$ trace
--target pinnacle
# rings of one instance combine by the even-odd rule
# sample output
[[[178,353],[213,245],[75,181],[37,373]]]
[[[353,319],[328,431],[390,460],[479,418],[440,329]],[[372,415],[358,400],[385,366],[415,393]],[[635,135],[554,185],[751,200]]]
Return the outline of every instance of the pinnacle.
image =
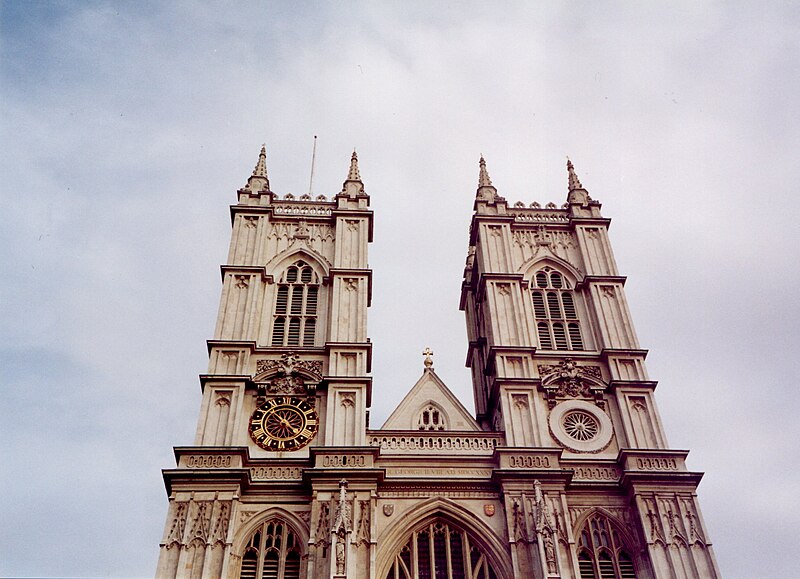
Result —
[[[478,187],[493,186],[486,167],[486,163],[484,157],[481,155],[479,163],[480,167]]]
[[[253,177],[267,177],[266,162],[266,153],[265,144],[262,144],[261,150],[260,152],[258,161],[253,171]]]
[[[262,144],[258,160],[253,171],[251,176],[248,179],[245,189],[252,192],[269,191],[270,188],[266,165],[266,148],[264,144]]]
[[[358,160],[356,151],[354,150],[352,154],[351,159],[349,171],[347,179],[349,181],[360,181],[361,179],[358,166]]]
[[[576,173],[575,172],[574,167],[570,159],[567,157],[568,183],[568,187],[569,191],[580,189],[584,189]]]

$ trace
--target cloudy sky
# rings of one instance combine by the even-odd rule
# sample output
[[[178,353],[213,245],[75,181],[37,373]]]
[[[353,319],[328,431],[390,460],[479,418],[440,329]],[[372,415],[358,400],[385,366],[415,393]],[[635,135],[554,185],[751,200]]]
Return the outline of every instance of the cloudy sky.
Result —
[[[0,305],[2,372],[0,503],[0,576],[145,577],[153,574],[167,506],[160,469],[173,466],[172,446],[192,443],[200,399],[197,374],[205,371],[230,229],[228,209],[252,169],[264,141],[273,191],[306,193],[313,135],[319,136],[314,193],[331,195],[340,188],[354,146],[377,220],[370,258],[375,281],[369,331],[375,347],[373,426],[379,426],[422,371],[422,348],[433,347],[437,372],[471,408],[464,322],[457,306],[479,156],[484,154],[495,186],[510,201],[563,203],[566,193],[565,156],[570,155],[586,188],[613,220],[611,235],[641,344],[652,351],[647,361],[671,446],[691,449],[689,467],[706,473],[698,493],[725,578],[790,577],[796,573],[795,539],[800,510],[798,303],[798,202],[800,126],[800,4],[785,2],[604,2],[434,3],[4,2],[0,3],[1,192]]]

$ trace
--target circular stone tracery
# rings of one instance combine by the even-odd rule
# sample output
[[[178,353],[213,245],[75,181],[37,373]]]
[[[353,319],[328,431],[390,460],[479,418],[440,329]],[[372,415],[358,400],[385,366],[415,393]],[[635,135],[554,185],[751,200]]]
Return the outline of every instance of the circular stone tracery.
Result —
[[[610,417],[597,405],[585,400],[566,400],[559,403],[551,410],[548,420],[549,429],[555,440],[568,451],[579,453],[596,453],[601,452],[607,448],[613,437],[613,427]]]
[[[587,412],[576,410],[565,414],[562,419],[562,426],[565,432],[572,438],[581,442],[593,440],[599,432],[600,426],[597,420]]]

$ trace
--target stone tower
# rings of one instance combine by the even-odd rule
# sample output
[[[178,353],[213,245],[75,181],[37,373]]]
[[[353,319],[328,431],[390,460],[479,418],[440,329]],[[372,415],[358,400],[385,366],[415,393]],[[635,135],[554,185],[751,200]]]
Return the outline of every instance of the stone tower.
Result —
[[[328,466],[341,459],[341,447],[364,448],[371,391],[370,367],[371,347],[366,334],[367,309],[371,298],[371,272],[368,268],[367,249],[372,237],[372,215],[354,151],[342,190],[331,198],[286,195],[279,199],[271,190],[266,167],[266,152],[263,146],[254,170],[231,209],[232,235],[227,264],[222,266],[222,293],[214,338],[208,344],[210,357],[208,373],[200,376],[203,398],[194,446],[175,448],[178,468],[163,472],[171,504],[157,571],[158,577],[272,577],[327,576],[337,561],[329,555],[345,541],[325,526],[321,535],[309,529],[313,506],[326,512],[339,494],[341,475],[330,468],[311,476],[313,464]],[[323,545],[324,556],[308,558],[308,543]],[[349,496],[358,495],[369,505],[370,495],[361,493],[352,479]],[[232,546],[242,536],[246,543]],[[340,519],[351,516],[343,510]]]
[[[372,237],[372,215],[354,152],[342,191],[332,197],[278,196],[270,190],[265,148],[231,212],[233,229],[214,339],[209,342],[209,370],[201,376],[203,398],[194,446],[176,448],[177,468],[163,471],[170,503],[157,571],[157,577],[269,579],[509,579],[516,577],[559,579],[679,579],[720,577],[694,493],[701,476],[685,469],[686,451],[668,450],[644,364],[645,353],[637,342],[607,235],[608,224],[568,163],[568,196],[565,205],[509,204],[496,192],[482,158],[460,304],[466,314],[476,414],[472,415],[435,373],[431,350],[425,350],[421,377],[380,429],[369,428],[371,348],[365,325],[372,287],[366,252]]]
[[[720,576],[701,519],[695,491],[702,475],[687,471],[684,461],[688,451],[668,449],[653,395],[656,383],[648,378],[644,361],[647,353],[637,341],[624,293],[625,277],[619,275],[608,236],[610,220],[601,216],[601,204],[589,196],[568,160],[568,195],[564,205],[509,203],[494,188],[482,158],[460,305],[467,318],[469,345],[467,363],[472,371],[476,416],[483,429],[504,433],[504,448],[498,450],[499,468],[494,474],[508,516],[510,546],[516,576],[604,578],[661,577],[711,578]]]

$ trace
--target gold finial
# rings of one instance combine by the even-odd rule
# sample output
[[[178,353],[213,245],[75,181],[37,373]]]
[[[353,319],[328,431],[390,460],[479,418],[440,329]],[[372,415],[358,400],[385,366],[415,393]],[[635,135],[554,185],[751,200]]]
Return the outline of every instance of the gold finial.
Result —
[[[435,353],[427,346],[426,349],[421,353],[425,356],[424,363],[425,368],[429,368],[432,369],[433,365],[433,361],[431,356]]]

